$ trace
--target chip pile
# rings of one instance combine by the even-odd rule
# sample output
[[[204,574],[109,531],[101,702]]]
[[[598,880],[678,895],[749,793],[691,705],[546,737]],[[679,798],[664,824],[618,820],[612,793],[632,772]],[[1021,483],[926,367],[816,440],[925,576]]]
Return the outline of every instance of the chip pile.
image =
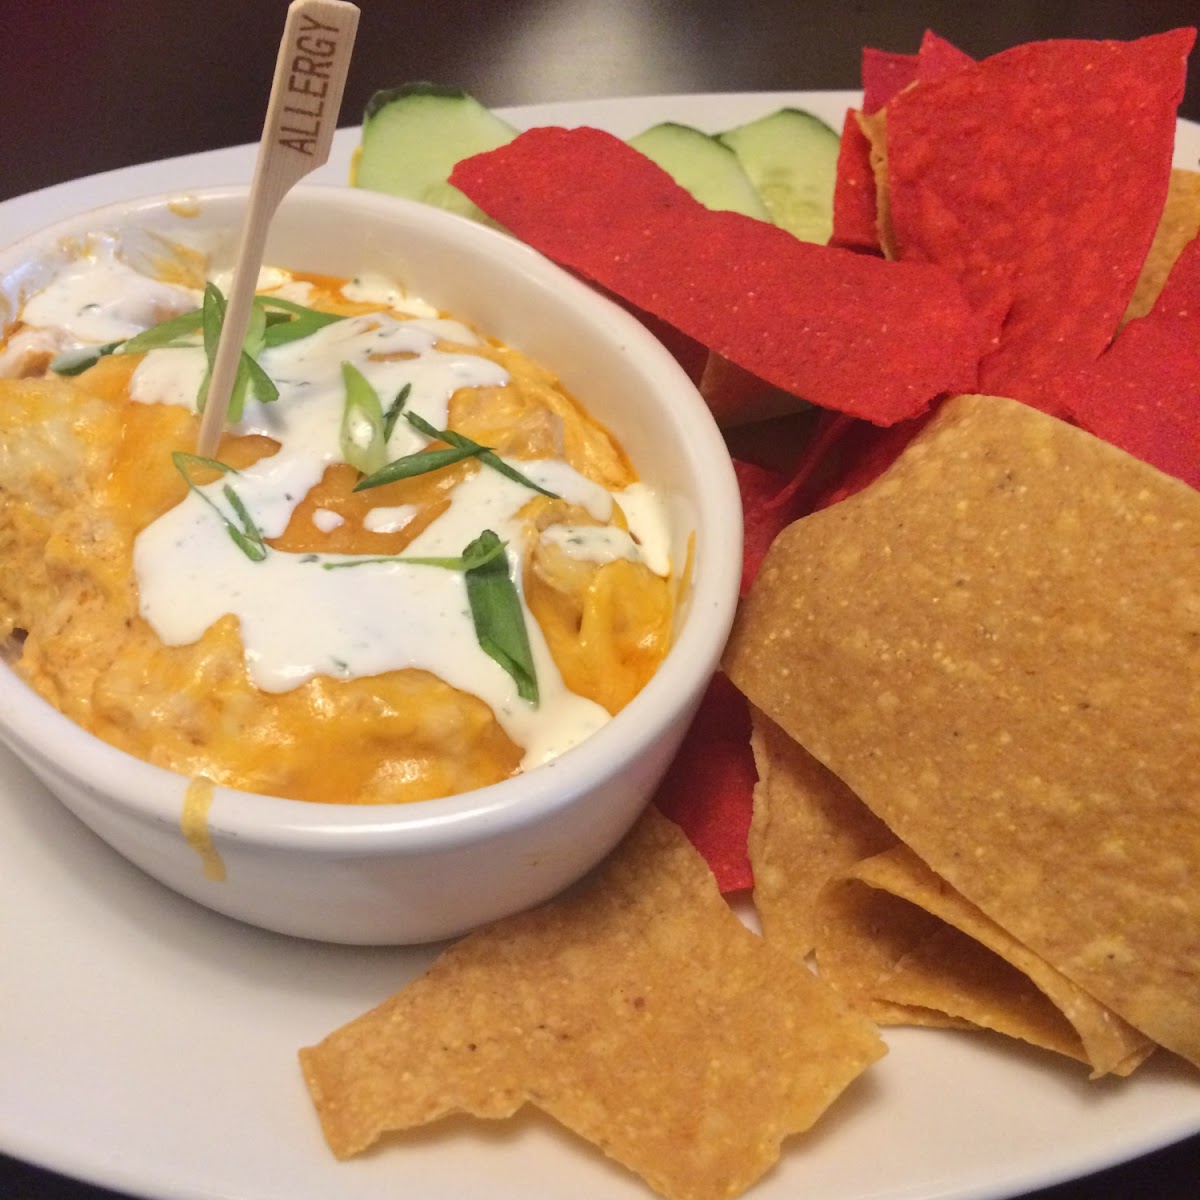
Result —
[[[728,430],[747,516],[743,600],[724,664],[656,804],[603,869],[566,897],[473,934],[444,953],[426,976],[300,1056],[329,1144],[340,1157],[453,1111],[501,1118],[530,1103],[597,1145],[672,1200],[730,1197],[747,1188],[882,1052],[876,1026],[902,1024],[993,1031],[1081,1062],[1092,1077],[1129,1075],[1160,1046],[1200,1067],[1200,400],[1200,174],[1170,168],[1192,29],[1131,41],[1029,43],[978,62],[930,32],[917,53],[863,52],[864,106],[844,123],[830,246],[807,245],[751,218],[706,210],[638,153],[598,130],[536,129],[457,166],[451,180],[497,222],[630,305],[677,351]],[[751,889],[763,933],[748,932],[720,895]]]
[[[738,617],[724,665],[754,704],[851,790],[906,848],[994,925],[1149,1038],[1200,1066],[1200,627],[1200,493],[1077,428],[1005,397],[963,396],[949,400],[883,479],[856,496],[793,524],[776,540]],[[920,929],[913,944],[901,943],[894,967],[926,934]],[[967,933],[979,932],[959,918],[949,922]],[[886,988],[886,969],[869,986]]]

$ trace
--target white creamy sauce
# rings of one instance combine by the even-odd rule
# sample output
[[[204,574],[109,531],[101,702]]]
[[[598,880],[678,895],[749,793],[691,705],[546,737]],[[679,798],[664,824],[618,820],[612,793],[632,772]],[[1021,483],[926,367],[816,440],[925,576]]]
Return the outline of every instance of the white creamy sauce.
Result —
[[[202,297],[200,291],[156,280],[137,271],[121,259],[115,238],[93,238],[89,254],[72,262],[58,272],[49,285],[30,298],[23,307],[22,318],[29,326],[54,328],[65,333],[70,344],[102,344],[125,339],[169,317],[198,306]]]
[[[312,284],[304,280],[297,280],[287,271],[268,265],[262,265],[259,270],[255,286],[257,292],[267,292],[301,303],[307,303],[313,291]],[[229,296],[233,281],[233,268],[212,273],[211,281],[224,295]]]
[[[341,288],[342,294],[349,300],[383,306],[415,317],[434,318],[438,316],[438,310],[421,299],[410,295],[394,281],[380,274],[364,274],[347,281]]]
[[[600,526],[559,524],[547,528],[542,535],[543,541],[558,547],[571,558],[604,565],[622,558],[636,562],[643,561],[641,550],[629,532],[610,525]]]
[[[344,519],[340,514],[328,509],[316,509],[312,516],[312,522],[314,526],[323,532],[328,533],[338,528],[344,524]]]
[[[671,571],[671,532],[665,507],[656,492],[640,480],[614,495],[625,516],[631,533],[638,543],[641,558],[652,571],[663,577],[669,576]]]
[[[363,519],[363,526],[368,532],[392,533],[403,529],[413,518],[419,510],[416,505],[401,505],[399,506],[380,506],[369,510]]]
[[[523,767],[542,763],[581,741],[610,718],[604,708],[567,690],[536,622],[525,612],[541,700],[535,707],[518,696],[514,680],[479,647],[462,571],[401,561],[293,554],[268,549],[262,561],[251,560],[236,544],[225,521],[242,528],[227,491],[231,488],[265,539],[281,535],[297,506],[330,465],[342,461],[343,363],[352,363],[377,391],[384,409],[407,387],[406,408],[440,431],[447,426],[449,399],[458,388],[502,386],[508,373],[489,359],[439,348],[437,344],[478,345],[478,335],[382,278],[364,277],[344,285],[343,294],[416,315],[406,320],[385,311],[344,318],[311,335],[261,351],[258,362],[279,388],[279,398],[266,406],[250,395],[234,433],[266,435],[280,444],[278,452],[195,490],[137,536],[133,552],[142,615],[169,646],[192,643],[226,613],[238,618],[249,676],[265,692],[285,692],[322,673],[347,679],[407,668],[422,668],[488,704],[509,736],[524,749]],[[66,269],[24,308],[26,322],[66,331],[67,340],[102,341],[121,339],[200,302],[200,294],[156,282],[124,265],[109,244]],[[449,508],[414,540],[402,557],[456,558],[487,528],[506,542],[510,573],[520,595],[526,532],[516,515],[535,493],[483,463],[451,492]],[[639,484],[617,495],[633,535],[611,526],[550,527],[543,535],[578,557],[601,563],[621,556],[643,561],[662,576],[670,571],[665,515],[651,490]],[[129,391],[134,401],[193,407],[207,366],[200,344],[149,351],[133,373]],[[511,463],[524,476],[606,523],[614,514],[614,496],[558,458]],[[421,450],[429,440],[400,415],[387,444],[388,461]],[[382,506],[368,513],[366,528],[382,532],[403,528],[416,509]],[[259,282],[302,304],[309,288],[268,267]],[[323,508],[312,516],[315,526],[329,532],[344,520]]]

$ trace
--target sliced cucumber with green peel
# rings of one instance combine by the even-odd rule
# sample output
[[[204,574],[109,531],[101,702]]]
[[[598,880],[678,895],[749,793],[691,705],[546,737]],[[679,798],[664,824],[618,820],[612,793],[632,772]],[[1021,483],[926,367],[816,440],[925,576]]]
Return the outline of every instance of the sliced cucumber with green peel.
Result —
[[[840,141],[838,133],[814,115],[795,108],[786,108],[718,135],[718,141],[733,151],[767,208],[771,220],[802,240],[824,244],[832,233],[833,195]]]
[[[376,93],[368,103],[364,117],[361,142],[352,165],[351,182],[354,186],[421,201],[489,224],[488,217],[461,192],[447,182],[452,169],[459,160],[502,146],[514,138],[518,131],[463,90],[426,83],[412,83]]]
[[[772,217],[735,152],[713,136],[679,123],[665,122],[654,126],[628,140],[630,145],[654,161],[701,203],[711,209],[734,211],[768,222]]]

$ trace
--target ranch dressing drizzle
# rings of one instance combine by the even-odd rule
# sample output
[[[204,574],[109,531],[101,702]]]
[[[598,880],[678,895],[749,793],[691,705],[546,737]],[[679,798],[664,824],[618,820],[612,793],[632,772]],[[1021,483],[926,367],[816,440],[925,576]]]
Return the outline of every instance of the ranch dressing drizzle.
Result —
[[[613,526],[568,525],[559,524],[547,528],[542,535],[543,541],[558,547],[569,557],[578,560],[604,564],[623,558],[632,561],[642,561],[642,555],[638,545],[630,533]]]
[[[615,499],[625,515],[631,533],[638,543],[641,558],[652,571],[663,577],[669,576],[671,568],[671,535],[665,509],[658,495],[647,484],[638,481],[616,494]]]
[[[564,752],[610,719],[606,709],[567,690],[539,627],[527,614],[527,625],[541,697],[537,708],[519,698],[513,679],[478,646],[461,572],[395,561],[326,570],[321,564],[356,559],[269,552],[262,562],[253,562],[235,547],[221,523],[199,496],[192,494],[145,529],[135,541],[134,556],[142,614],[165,644],[190,644],[226,612],[238,618],[249,676],[263,691],[286,691],[321,673],[349,679],[408,667],[424,669],[488,704],[509,736],[523,748],[525,769]],[[406,406],[437,428],[446,428],[449,397],[460,387],[500,386],[508,380],[503,368],[487,359],[437,349],[439,340],[478,345],[478,336],[458,322],[435,317],[405,320],[373,312],[327,325],[310,337],[263,350],[258,360],[281,390],[270,406],[249,399],[236,433],[269,435],[282,445],[278,453],[202,489],[225,512],[224,485],[232,486],[266,539],[283,533],[294,509],[331,463],[341,461],[339,434],[344,397],[341,363],[350,361],[366,376],[386,406],[405,384],[411,387]],[[520,594],[525,531],[516,514],[532,497],[529,488],[483,466],[453,489],[449,509],[414,540],[404,556],[455,557],[486,527],[506,541],[511,573]],[[183,404],[191,409],[205,365],[202,348],[152,350],[134,371],[130,394],[138,402]],[[604,522],[612,516],[613,496],[560,460],[521,460],[517,470]],[[388,460],[420,450],[427,440],[401,417],[388,443]]]
[[[382,506],[369,510],[363,518],[363,528],[370,532],[390,533],[402,529],[416,514],[419,510],[417,505],[401,505],[399,506]]]
[[[46,287],[30,298],[23,307],[22,320],[29,326],[54,328],[66,334],[68,343],[88,344],[123,340],[168,317],[198,306],[201,298],[200,291],[156,280],[138,271],[121,259],[115,237],[97,237],[90,240],[89,252],[61,269]]]
[[[375,304],[413,316],[433,318],[438,315],[437,310],[423,300],[409,295],[393,281],[382,275],[368,273],[356,277],[346,282],[341,289],[343,295],[350,300]]]

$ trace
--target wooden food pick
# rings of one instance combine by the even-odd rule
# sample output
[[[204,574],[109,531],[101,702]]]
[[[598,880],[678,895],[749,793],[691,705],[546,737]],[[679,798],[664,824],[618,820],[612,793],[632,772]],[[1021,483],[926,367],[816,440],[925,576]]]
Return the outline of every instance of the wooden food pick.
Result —
[[[231,283],[219,342],[212,366],[207,397],[198,438],[197,453],[212,458],[221,435],[240,358],[270,221],[283,196],[302,178],[327,161],[338,118],[359,17],[359,8],[343,0],[293,0],[288,10]]]

